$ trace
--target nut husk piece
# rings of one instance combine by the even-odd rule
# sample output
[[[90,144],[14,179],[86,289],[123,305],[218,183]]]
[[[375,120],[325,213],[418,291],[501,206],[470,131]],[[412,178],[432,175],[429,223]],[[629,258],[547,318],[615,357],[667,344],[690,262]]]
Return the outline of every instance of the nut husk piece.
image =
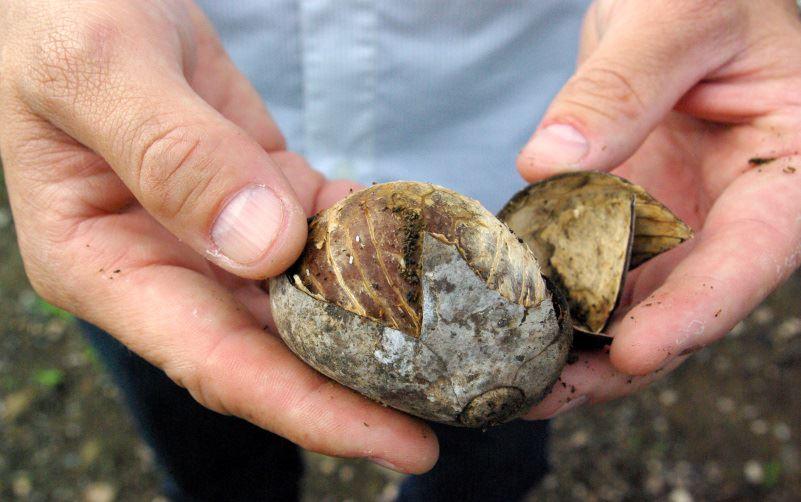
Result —
[[[578,172],[556,176],[529,186],[514,196],[500,212],[498,217],[529,245],[546,275],[566,292],[575,328],[589,333],[602,333],[621,297],[626,271],[660,253],[668,250],[691,236],[691,229],[640,187],[614,175],[591,172]]]
[[[560,294],[549,293],[529,248],[517,240],[510,230],[476,202],[449,190],[423,183],[399,182],[372,187],[357,193],[319,215],[312,224],[307,249],[291,272],[269,281],[273,314],[281,337],[296,354],[321,373],[377,401],[423,418],[453,425],[481,427],[504,422],[522,414],[543,397],[557,379],[565,363],[572,337],[567,304]]]

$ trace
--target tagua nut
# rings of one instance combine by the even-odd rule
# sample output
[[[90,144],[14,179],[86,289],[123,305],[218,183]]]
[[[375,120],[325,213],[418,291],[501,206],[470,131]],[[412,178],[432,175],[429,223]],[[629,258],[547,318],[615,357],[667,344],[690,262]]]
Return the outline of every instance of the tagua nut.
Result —
[[[562,296],[548,289],[533,253],[505,225],[475,201],[450,190],[426,183],[394,182],[374,186],[353,194],[312,220],[306,250],[290,271],[269,282],[274,318],[283,340],[300,358],[325,375],[377,401],[423,418],[450,424],[478,427],[504,422],[522,414],[543,397],[555,381],[565,363],[572,336],[567,307]]]
[[[357,192],[317,215],[311,222],[305,251],[290,271],[269,281],[273,315],[280,335],[291,350],[316,370],[376,401],[422,418],[449,424],[480,427],[502,423],[525,413],[549,391],[563,369],[573,340],[594,340],[605,329],[620,299],[627,271],[689,238],[692,230],[643,189],[611,174],[569,172],[534,184],[515,195],[496,217],[471,198],[432,184],[412,182],[385,183]]]

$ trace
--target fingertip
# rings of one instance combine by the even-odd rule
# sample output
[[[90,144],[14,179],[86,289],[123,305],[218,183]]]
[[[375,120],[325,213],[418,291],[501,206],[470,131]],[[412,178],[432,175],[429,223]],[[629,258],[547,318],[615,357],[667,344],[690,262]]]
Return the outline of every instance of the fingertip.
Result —
[[[585,161],[590,151],[590,144],[585,134],[572,124],[556,122],[540,128],[523,148],[517,158],[517,166],[520,173],[527,181],[532,181],[563,172],[582,169]]]
[[[610,349],[609,357],[612,365],[616,369],[622,373],[632,376],[643,376],[657,371],[661,368],[671,359],[672,355],[666,350],[649,346],[647,343],[640,343],[636,340],[631,340],[624,336],[620,338],[616,336]]]
[[[419,439],[420,443],[414,457],[402,466],[399,472],[410,474],[424,474],[433,468],[437,463],[439,456],[439,443],[435,433],[428,425],[423,422],[415,420],[417,423],[417,430],[413,432]]]
[[[437,462],[439,455],[439,444],[436,435],[429,425],[422,420],[382,407],[380,414],[389,413],[388,419],[384,426],[378,425],[384,421],[376,416],[376,421],[364,422],[365,427],[369,426],[373,435],[365,443],[368,450],[364,450],[368,459],[382,466],[404,474],[422,474],[430,470]]]

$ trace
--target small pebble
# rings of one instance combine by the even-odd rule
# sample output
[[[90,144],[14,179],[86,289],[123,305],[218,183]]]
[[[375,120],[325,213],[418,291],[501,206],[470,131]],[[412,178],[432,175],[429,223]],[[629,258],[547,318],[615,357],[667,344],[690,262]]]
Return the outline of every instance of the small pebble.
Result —
[[[24,472],[16,474],[12,481],[12,492],[18,497],[27,497],[31,494],[32,488],[32,483],[30,478],[28,474]]]
[[[98,459],[102,451],[102,447],[99,441],[95,438],[89,438],[81,446],[79,456],[81,463],[85,466],[90,466]]]
[[[320,470],[323,475],[328,476],[332,475],[336,468],[336,462],[333,458],[329,457],[321,457],[318,464]]]
[[[758,324],[763,325],[770,323],[774,318],[774,313],[771,307],[764,305],[755,310],[751,316],[754,321]]]
[[[18,296],[18,301],[21,306],[26,310],[30,311],[36,303],[37,295],[33,290],[29,289],[23,289]]]
[[[586,445],[589,439],[589,436],[587,432],[583,430],[578,430],[571,436],[569,442],[574,447],[581,447]]]
[[[776,439],[783,442],[789,441],[792,435],[792,431],[788,425],[784,423],[776,423],[773,428],[773,434]]]
[[[390,502],[395,501],[399,493],[399,485],[395,483],[389,483],[383,488],[380,494],[380,502]]]
[[[0,408],[0,421],[8,423],[14,422],[16,418],[29,410],[36,397],[36,391],[32,388],[26,388],[7,395],[4,400],[0,401],[2,405]]]
[[[761,419],[757,419],[752,422],[750,426],[750,429],[752,433],[758,436],[764,435],[769,431],[769,427],[766,421]]]
[[[135,451],[135,455],[138,459],[141,467],[146,470],[154,466],[155,464],[155,454],[151,448],[143,443],[137,445]]]
[[[674,390],[670,389],[666,389],[659,393],[659,399],[660,403],[664,406],[671,406],[675,404],[678,400],[678,393]]]
[[[776,329],[776,335],[779,340],[785,341],[801,334],[801,318],[796,317],[792,317],[784,320]]]
[[[89,484],[83,492],[83,502],[111,502],[116,499],[117,489],[109,483],[105,482],[95,482]]]
[[[339,470],[339,478],[342,482],[347,483],[353,480],[355,473],[353,468],[349,465],[343,465]]]
[[[669,499],[670,502],[693,502],[694,498],[692,496],[689,491],[684,488],[676,488],[670,492]]]
[[[726,357],[721,355],[714,359],[714,366],[717,371],[721,373],[727,373],[730,369],[732,365],[730,360]]]
[[[744,464],[743,472],[746,480],[748,483],[758,485],[756,484],[761,484],[764,479],[764,471],[763,467],[761,463],[755,460],[750,460]]]
[[[591,492],[586,485],[580,482],[575,482],[572,487],[572,492],[575,497],[580,500],[586,500],[591,496]]]
[[[719,397],[716,402],[716,406],[721,413],[725,413],[727,414],[733,412],[735,408],[735,404],[736,404],[734,400],[728,397]]]
[[[65,355],[63,359],[64,365],[69,368],[76,368],[82,366],[87,363],[87,358],[83,352],[76,351],[72,351]]]
[[[655,496],[661,493],[664,488],[665,482],[663,477],[656,474],[654,474],[647,477],[645,481],[645,490],[651,495]]]

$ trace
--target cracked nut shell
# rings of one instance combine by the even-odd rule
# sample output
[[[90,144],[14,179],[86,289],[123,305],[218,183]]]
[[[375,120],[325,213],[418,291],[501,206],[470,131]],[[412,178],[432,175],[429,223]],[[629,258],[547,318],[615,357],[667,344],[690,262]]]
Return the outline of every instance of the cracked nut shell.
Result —
[[[555,176],[529,186],[514,196],[498,215],[533,251],[543,271],[567,296],[574,328],[580,332],[597,334],[604,330],[620,300],[627,272],[653,257],[672,248],[692,236],[691,229],[641,187],[611,174],[594,172],[575,172]]]
[[[374,186],[353,194],[312,220],[307,245],[300,259],[289,272],[270,281],[271,308],[281,337],[300,358],[325,375],[377,401],[423,418],[449,424],[478,427],[504,422],[524,413],[547,393],[565,364],[572,334],[567,306],[562,295],[547,288],[534,255],[507,227],[475,201],[450,190],[426,183],[394,182]]]

